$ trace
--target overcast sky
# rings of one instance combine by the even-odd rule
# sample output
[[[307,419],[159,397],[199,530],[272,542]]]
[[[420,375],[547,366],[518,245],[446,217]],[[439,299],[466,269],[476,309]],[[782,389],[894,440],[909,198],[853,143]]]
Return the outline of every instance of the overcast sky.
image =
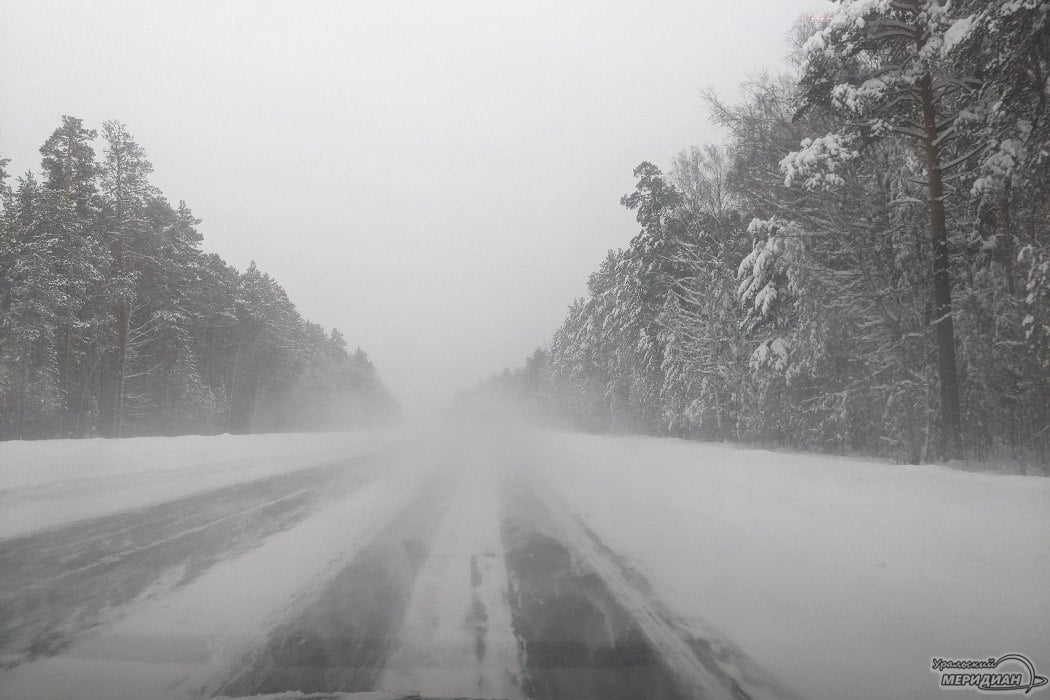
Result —
[[[800,15],[827,11],[821,0],[759,0],[487,2],[238,2],[60,3],[0,0],[0,156],[11,157],[14,173],[40,168],[38,149],[65,113],[82,118],[94,129],[111,117],[124,121],[155,165],[154,181],[174,204],[183,198],[203,221],[204,247],[242,269],[252,260],[278,279],[306,318],[335,327],[368,352],[395,393],[406,405],[431,405],[509,365],[546,342],[608,248],[623,246],[637,230],[632,215],[618,206],[619,196],[633,188],[632,168],[644,159],[664,167],[681,148],[718,140],[698,93],[707,86],[730,98],[749,75],[782,67],[788,30]]]

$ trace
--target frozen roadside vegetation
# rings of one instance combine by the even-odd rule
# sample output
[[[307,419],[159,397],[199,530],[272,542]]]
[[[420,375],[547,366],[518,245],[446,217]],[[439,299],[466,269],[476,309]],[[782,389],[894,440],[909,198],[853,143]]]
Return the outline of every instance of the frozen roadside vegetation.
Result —
[[[159,437],[112,439],[18,441],[0,442],[0,539],[81,520],[168,501],[196,493],[373,452],[390,442],[389,431]]]
[[[939,697],[943,693],[930,670],[931,656],[981,657],[1018,651],[1044,660],[1050,652],[1050,601],[1045,586],[1050,577],[1050,479],[964,472],[941,466],[896,466],[869,460],[751,450],[669,439],[549,433],[536,442],[538,453],[532,461],[554,493],[604,544],[639,570],[673,611],[700,630],[712,626],[785,683],[810,698],[879,697]]]

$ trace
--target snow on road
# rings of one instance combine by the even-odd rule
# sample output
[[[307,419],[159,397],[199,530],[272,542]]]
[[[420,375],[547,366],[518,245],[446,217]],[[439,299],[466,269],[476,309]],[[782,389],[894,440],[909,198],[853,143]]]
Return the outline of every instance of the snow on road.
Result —
[[[697,635],[683,634],[680,619],[654,596],[645,579],[638,580],[637,572],[624,564],[623,559],[610,549],[576,516],[547,493],[548,508],[544,510],[565,543],[570,544],[585,566],[596,572],[614,597],[625,609],[649,643],[692,697],[735,699],[745,696],[753,700],[796,700],[796,695],[772,678],[743,652],[713,628],[695,626],[689,631]]]
[[[500,537],[499,500],[493,469],[478,464],[474,469],[454,471],[453,495],[430,548],[429,555],[419,574],[394,654],[388,659],[379,687],[408,695],[417,691],[440,697],[488,697],[514,699],[522,697],[520,682],[522,675],[507,596],[508,579]]]
[[[215,685],[268,630],[310,599],[315,589],[339,570],[400,510],[417,491],[419,472],[410,471],[382,478],[333,503],[305,521],[268,539],[263,545],[240,557],[216,565],[194,582],[163,597],[141,596],[139,607],[118,622],[86,636],[58,655],[36,663],[20,665],[0,680],[0,696],[11,698],[113,700],[194,695]]]
[[[377,459],[357,459],[293,472],[197,494],[133,511],[88,520],[0,541],[0,657],[6,657],[8,665],[20,657],[44,654],[63,647],[80,631],[115,618],[126,605],[147,591],[158,595],[164,586],[172,588],[191,582],[219,561],[246,552],[273,534],[297,524],[329,500],[361,487],[383,467]]]
[[[176,498],[375,451],[389,444],[392,435],[386,431],[326,433],[198,436],[0,442],[0,538],[7,538],[86,519],[169,501]]]
[[[1050,667],[1050,479],[959,472],[941,467],[904,467],[862,460],[768,452],[659,439],[444,429],[396,445],[388,436],[261,436],[92,442],[74,464],[68,442],[0,445],[0,454],[28,460],[0,477],[0,488],[30,521],[6,520],[16,538],[0,534],[0,555],[17,571],[2,571],[0,643],[42,633],[60,617],[79,624],[37,651],[40,658],[0,657],[0,698],[139,698],[280,692],[292,684],[307,692],[374,689],[488,697],[690,697],[695,695],[761,698],[944,697],[929,666],[932,656],[979,658],[1011,652],[1027,654],[1040,670]],[[64,515],[78,524],[56,527],[55,504],[80,500],[102,503]],[[73,570],[93,572],[89,578],[68,579]],[[379,450],[381,459],[346,457]]]
[[[804,697],[833,700],[854,697],[944,698],[929,664],[932,657],[986,658],[1012,652],[1027,654],[1046,675],[1050,658],[1050,478],[960,472],[940,466],[898,466],[866,460],[749,450],[668,439],[547,433],[536,440],[532,464],[540,479],[609,546],[644,574],[663,601],[703,636],[715,630]]]

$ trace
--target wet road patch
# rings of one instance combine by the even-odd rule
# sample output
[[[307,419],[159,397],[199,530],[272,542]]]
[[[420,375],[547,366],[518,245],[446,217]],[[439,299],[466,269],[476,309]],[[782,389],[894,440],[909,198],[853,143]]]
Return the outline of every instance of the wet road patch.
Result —
[[[511,583],[510,598],[513,626],[523,654],[525,671],[524,689],[531,698],[573,698],[632,699],[641,697],[658,699],[685,697],[674,677],[664,666],[638,627],[609,591],[599,576],[577,560],[564,544],[529,521],[509,520],[503,524],[503,537]]]
[[[215,694],[235,696],[299,691],[305,693],[358,692],[373,690],[390,652],[405,613],[415,580],[427,556],[434,531],[426,526],[441,516],[435,506],[416,504],[387,526],[292,619],[276,628],[262,646],[250,654],[241,671],[221,684]]]
[[[363,458],[302,470],[288,474],[222,488],[133,511],[94,519],[0,541],[0,656],[7,667],[64,650],[79,632],[120,617],[121,608],[139,599],[191,582],[219,561],[247,551],[275,533],[295,525],[313,512],[318,502],[334,493],[345,493],[364,481]]]

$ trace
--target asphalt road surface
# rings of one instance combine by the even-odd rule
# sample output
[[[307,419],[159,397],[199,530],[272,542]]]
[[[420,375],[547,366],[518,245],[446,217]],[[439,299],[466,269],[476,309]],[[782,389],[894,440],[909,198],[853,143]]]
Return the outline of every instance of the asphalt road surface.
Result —
[[[44,697],[240,697],[296,691],[309,694],[377,692],[385,697],[568,698],[762,698],[789,697],[727,641],[694,637],[655,597],[647,582],[544,488],[521,463],[528,456],[494,455],[499,467],[490,469],[485,456],[460,446],[437,453],[379,454],[313,467],[185,497],[170,502],[0,541],[0,696],[10,699]],[[174,608],[184,617],[222,617],[246,591],[227,586],[219,600],[193,599],[212,577],[236,581],[239,562],[264,558],[279,536],[304,548],[329,547],[328,567],[303,586],[287,582],[302,573],[274,555],[271,585],[294,587],[296,594],[266,614],[260,633],[231,650],[216,651],[214,641],[165,638],[163,628],[127,641],[130,620]],[[348,504],[343,524],[317,536],[323,518]],[[269,584],[255,576],[252,590]]]

